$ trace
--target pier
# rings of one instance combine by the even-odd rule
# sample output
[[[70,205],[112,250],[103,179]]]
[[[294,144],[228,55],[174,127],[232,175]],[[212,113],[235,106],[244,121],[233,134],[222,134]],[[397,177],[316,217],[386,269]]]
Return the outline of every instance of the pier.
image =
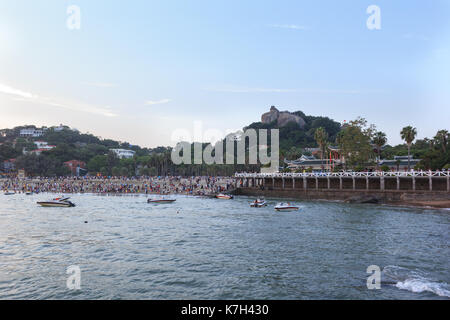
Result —
[[[445,201],[450,200],[450,171],[412,171],[408,172],[324,172],[302,173],[235,173],[237,194],[248,195],[256,195],[288,197],[307,199],[344,200],[359,195],[376,197],[385,202],[406,201],[426,201],[430,200],[437,201]]]

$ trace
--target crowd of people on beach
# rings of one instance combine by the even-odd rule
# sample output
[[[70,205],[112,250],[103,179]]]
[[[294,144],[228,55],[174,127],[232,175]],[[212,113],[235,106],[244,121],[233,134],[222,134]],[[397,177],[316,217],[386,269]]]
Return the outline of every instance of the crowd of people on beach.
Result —
[[[50,178],[46,177],[22,179],[12,178],[8,178],[0,179],[0,188],[3,192],[26,193],[78,193],[113,194],[167,194],[206,195],[212,195],[223,192],[231,191],[235,186],[234,178],[228,177],[175,177],[171,176],[167,177],[141,177],[137,178],[121,177],[90,177],[60,177]]]

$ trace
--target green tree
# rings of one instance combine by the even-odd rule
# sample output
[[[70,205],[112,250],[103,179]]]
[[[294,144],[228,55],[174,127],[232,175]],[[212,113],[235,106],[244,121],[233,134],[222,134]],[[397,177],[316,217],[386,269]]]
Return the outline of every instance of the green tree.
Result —
[[[358,118],[355,120],[350,122],[343,127],[337,138],[337,142],[345,159],[345,167],[349,166],[354,168],[358,166],[365,166],[373,159],[374,153],[371,143],[376,128],[372,125],[367,125],[367,121],[363,118]]]
[[[449,139],[449,132],[446,130],[439,130],[434,138],[435,141],[441,146],[443,153],[446,153],[447,151],[447,146]]]
[[[110,175],[112,171],[112,168],[116,166],[119,166],[120,162],[120,160],[117,156],[113,151],[110,151],[107,155],[106,157],[107,161],[107,166],[106,164],[108,175]]]
[[[315,130],[314,137],[320,149],[321,155],[321,160],[325,159],[324,158],[325,150],[327,146],[328,143],[327,138],[328,140],[328,135],[324,128],[322,127],[320,127]]]
[[[113,167],[111,172],[113,176],[120,176],[121,174],[121,168],[119,167]]]
[[[94,157],[87,163],[87,168],[89,172],[96,173],[100,172],[103,174],[106,170],[107,169],[103,170],[102,169],[107,167],[108,162],[107,161],[107,156],[103,155],[98,155]]]
[[[379,131],[374,134],[373,141],[372,141],[373,143],[376,147],[379,160],[381,160],[381,150],[382,148],[387,142],[386,134],[383,132]],[[378,161],[377,163],[377,168],[378,166]]]
[[[0,161],[2,161],[14,158],[15,158],[23,153],[22,152],[15,149],[15,147],[14,149],[10,143],[4,143],[0,145]]]
[[[411,153],[410,151],[412,142],[415,140],[417,133],[417,129],[412,127],[413,126],[407,126],[402,129],[400,133],[401,134],[401,138],[405,141],[408,147],[408,170],[410,170],[410,161]]]

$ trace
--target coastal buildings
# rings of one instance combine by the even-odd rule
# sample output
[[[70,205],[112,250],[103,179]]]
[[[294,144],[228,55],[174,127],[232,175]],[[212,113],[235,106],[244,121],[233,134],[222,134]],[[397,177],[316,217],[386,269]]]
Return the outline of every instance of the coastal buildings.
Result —
[[[392,171],[403,171],[408,170],[408,156],[394,156],[394,160],[383,160],[379,161],[379,166],[387,166]],[[411,155],[409,163],[410,167],[410,168],[414,168],[421,160],[422,159],[413,159]]]
[[[329,170],[334,166],[341,163],[333,159],[332,160],[328,159],[318,159],[313,156],[307,156],[303,155],[299,159],[291,161],[285,160],[288,168],[294,171],[297,170],[310,170],[314,171]]]
[[[72,175],[74,176],[78,176],[82,173],[79,172],[82,171],[86,168],[86,163],[82,161],[78,160],[69,160],[71,161],[64,162],[64,166],[65,166],[70,170]]]
[[[43,152],[51,150],[57,147],[54,145],[48,145],[48,142],[44,141],[35,141],[34,144],[35,144],[37,148],[31,151],[27,151],[24,149],[23,153],[24,155],[28,154],[32,154],[39,155]]]
[[[0,168],[3,172],[8,173],[9,173],[15,170],[15,163],[16,159],[11,159],[7,160],[3,161],[4,162],[0,164]]]
[[[110,151],[114,152],[118,158],[122,159],[126,159],[133,158],[136,152],[132,150],[122,149],[110,149]]]
[[[44,134],[44,130],[43,129],[27,128],[25,129],[21,129],[20,132],[20,136],[23,137],[39,137],[43,135]]]
[[[321,160],[316,158],[315,156],[309,156],[303,155],[299,158],[295,160],[286,160],[284,161],[288,169],[291,169],[291,171],[306,170],[315,171],[329,171],[337,166],[344,165],[346,161],[338,156],[338,150],[330,148],[331,152],[330,158]],[[394,160],[381,160],[377,162],[379,167],[387,166],[389,169],[389,171],[408,171],[408,156],[394,156]],[[410,168],[414,168],[422,159],[413,159],[411,156],[409,163]],[[377,164],[367,165],[367,168],[372,170],[376,169]]]
[[[47,151],[49,150],[47,149],[36,149],[29,152],[26,152],[26,154],[34,154],[38,156],[41,155],[42,152]]]
[[[335,147],[328,147],[326,153],[321,160],[321,153],[320,148],[307,148],[303,149],[304,152],[312,155],[303,154],[301,157],[295,160],[287,160],[283,161],[287,164],[287,168],[293,171],[301,170],[324,171],[331,170],[337,166],[344,164],[344,159],[340,155],[340,150]]]
[[[35,141],[34,144],[36,145],[37,149],[48,150],[50,150],[56,147],[55,145],[48,145],[48,142],[44,141]]]
[[[77,129],[73,129],[66,125],[61,124],[58,126],[54,126],[50,128],[53,129],[54,132],[61,132],[66,129],[67,130],[69,130],[77,132],[79,131]]]

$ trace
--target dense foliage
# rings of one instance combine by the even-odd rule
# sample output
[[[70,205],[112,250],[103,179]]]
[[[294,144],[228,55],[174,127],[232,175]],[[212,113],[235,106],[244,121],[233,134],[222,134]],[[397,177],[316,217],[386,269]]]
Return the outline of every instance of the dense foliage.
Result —
[[[191,176],[198,175],[215,175],[228,176],[240,171],[256,172],[260,170],[260,164],[222,165],[218,164],[208,165],[204,164],[200,165],[190,164],[174,165],[171,160],[171,147],[143,148],[123,142],[100,138],[88,133],[84,134],[66,127],[61,132],[50,128],[40,138],[20,138],[20,129],[37,127],[33,126],[22,126],[11,129],[0,130],[0,164],[9,159],[16,159],[16,168],[26,169],[27,174],[45,176],[69,175],[69,171],[62,163],[77,159],[86,163],[87,171],[91,174],[122,176],[146,175],[150,176],[173,175]],[[447,130],[439,130],[434,138],[414,141],[417,132],[415,128],[406,127],[398,131],[406,143],[395,146],[386,145],[387,141],[386,136],[383,132],[377,132],[374,125],[368,125],[365,119],[359,118],[344,125],[325,117],[307,116],[299,111],[294,113],[306,120],[303,128],[293,122],[278,128],[276,123],[266,124],[259,122],[253,123],[244,129],[279,129],[280,136],[280,164],[285,159],[296,159],[303,154],[310,155],[304,148],[319,147],[321,151],[321,158],[325,151],[326,146],[338,146],[345,156],[347,168],[356,168],[374,164],[376,158],[392,159],[396,155],[410,155],[414,158],[422,160],[417,167],[421,169],[441,169],[450,167],[450,137]],[[137,153],[133,159],[119,159],[109,150],[113,148],[131,149]],[[34,142],[40,140],[57,147],[38,155],[29,152],[37,148]]]

